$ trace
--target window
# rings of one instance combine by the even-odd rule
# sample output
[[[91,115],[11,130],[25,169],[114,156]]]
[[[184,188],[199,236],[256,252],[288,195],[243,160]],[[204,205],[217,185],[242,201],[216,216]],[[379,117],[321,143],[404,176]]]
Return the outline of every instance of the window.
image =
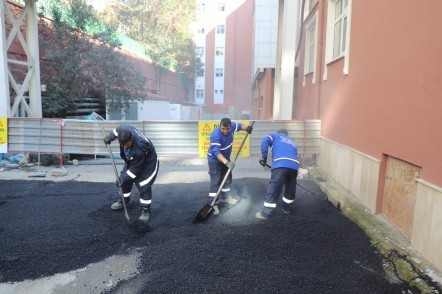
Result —
[[[198,31],[199,34],[204,34],[205,32],[205,28],[199,28]]]
[[[307,23],[306,28],[305,54],[304,67],[304,74],[314,73],[316,64],[317,46],[316,47],[317,41],[317,12],[314,17]],[[313,78],[313,84],[315,81],[315,75]]]
[[[196,47],[196,53],[197,57],[198,57],[202,58],[204,55],[205,48],[203,47]]]
[[[307,0],[305,1],[304,10],[304,20],[306,20],[310,13],[318,2],[318,0]]]
[[[224,54],[224,47],[216,47],[216,56],[223,56]]]
[[[200,89],[197,89],[196,92],[196,98],[204,98],[204,90]]]
[[[224,25],[217,25],[217,34],[224,34]]]
[[[206,8],[206,4],[205,3],[201,3],[199,7],[199,11],[202,13],[203,12],[205,12]]]
[[[216,77],[223,77],[223,68],[216,68],[216,69],[215,73]]]
[[[218,94],[218,90],[215,90],[215,94],[217,95]]]
[[[225,11],[225,3],[223,2],[219,3],[218,2],[217,7],[218,11]]]
[[[333,52],[333,59],[337,58],[344,55],[345,49],[345,41],[347,22],[347,14],[348,0],[337,0],[335,3],[335,12],[334,29]]]
[[[200,67],[196,69],[196,76],[199,77],[203,77],[205,74],[205,64],[203,63],[201,63]]]
[[[198,69],[196,75],[199,77],[201,77],[205,75],[205,71],[204,67],[200,67],[202,68]]]
[[[335,60],[344,57],[344,64],[343,73],[347,76],[349,65],[349,54],[351,19],[351,14],[352,0],[328,0],[327,28],[326,49],[326,65],[324,71],[324,80],[327,80],[327,64]]]

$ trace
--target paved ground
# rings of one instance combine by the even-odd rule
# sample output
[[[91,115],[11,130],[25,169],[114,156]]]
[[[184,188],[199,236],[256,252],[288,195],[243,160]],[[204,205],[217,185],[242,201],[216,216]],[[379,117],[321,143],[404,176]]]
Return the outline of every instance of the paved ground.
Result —
[[[417,288],[396,277],[393,263],[383,258],[368,236],[329,202],[315,182],[305,179],[299,181],[295,214],[288,217],[279,213],[270,221],[259,221],[254,218],[254,213],[260,209],[270,173],[259,166],[256,159],[238,159],[234,172],[234,193],[242,200],[234,207],[224,207],[221,214],[201,224],[192,224],[193,220],[207,198],[208,178],[206,163],[203,159],[165,159],[161,160],[160,174],[154,187],[153,216],[149,228],[135,224],[129,225],[121,213],[112,211],[109,207],[116,195],[113,170],[108,160],[81,161],[79,166],[67,165],[63,169],[52,167],[9,169],[0,173],[0,293],[206,293],[246,292],[307,293],[422,293]],[[133,204],[128,211],[134,220],[139,216],[139,209]],[[34,178],[35,174],[47,176]]]

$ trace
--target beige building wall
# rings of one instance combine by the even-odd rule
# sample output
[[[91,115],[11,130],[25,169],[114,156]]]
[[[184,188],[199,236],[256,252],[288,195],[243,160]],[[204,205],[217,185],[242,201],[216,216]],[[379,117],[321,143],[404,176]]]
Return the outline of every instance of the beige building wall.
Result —
[[[418,188],[416,204],[414,216],[414,222],[411,240],[412,246],[418,250],[426,259],[430,261],[440,269],[442,269],[442,235],[441,231],[442,225],[442,189],[423,180],[418,180]]]
[[[319,166],[348,190],[363,204],[373,212],[376,210],[376,200],[378,184],[380,161],[370,156],[364,154],[356,150],[324,138],[322,138],[320,155],[318,159]]]
[[[376,212],[377,198],[378,180],[381,162],[375,158],[367,155],[348,147],[324,138],[322,138],[320,155],[318,159],[318,165],[344,187],[372,212]],[[417,180],[417,185],[416,204],[413,217],[414,221],[413,228],[410,240],[412,246],[425,258],[441,270],[442,268],[442,235],[441,231],[442,223],[442,189],[434,185],[423,180]]]

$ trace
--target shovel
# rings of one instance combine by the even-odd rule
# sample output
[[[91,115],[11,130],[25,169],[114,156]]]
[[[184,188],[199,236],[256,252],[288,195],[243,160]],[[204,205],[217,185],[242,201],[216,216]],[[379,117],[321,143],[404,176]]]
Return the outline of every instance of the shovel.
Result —
[[[214,212],[214,205],[219,196],[222,189],[228,177],[231,172],[231,169],[229,168],[214,198],[210,204],[208,203],[205,204],[198,213],[193,223],[197,223],[202,222],[208,219]],[[233,163],[235,163],[237,158],[238,157],[247,138],[249,134],[247,132],[233,160]],[[252,128],[254,124],[254,120],[251,124]]]
[[[119,192],[123,206],[124,212],[126,218],[130,225],[131,221],[130,218],[128,214],[126,205],[123,193],[121,186],[121,183],[116,166],[112,152],[109,144],[106,144],[111,159],[114,172],[115,173],[116,181],[118,184]]]
[[[121,182],[118,173],[113,155],[111,148],[109,144],[106,144],[111,160],[116,179],[116,181],[118,184],[119,192],[123,206],[124,212],[124,214],[130,225],[131,221],[127,211],[127,209],[123,193],[121,186]],[[94,112],[93,111],[92,116],[97,120],[106,120],[98,114]],[[107,136],[106,135],[103,125],[99,123],[102,129],[103,135],[103,136]]]

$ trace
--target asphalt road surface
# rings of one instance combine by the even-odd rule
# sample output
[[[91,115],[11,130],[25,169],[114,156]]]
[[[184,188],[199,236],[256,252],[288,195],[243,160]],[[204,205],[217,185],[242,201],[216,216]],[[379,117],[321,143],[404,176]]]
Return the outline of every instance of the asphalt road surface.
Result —
[[[146,228],[137,222],[130,226],[121,212],[111,211],[110,206],[117,197],[117,189],[113,183],[96,183],[71,181],[57,182],[42,180],[0,180],[0,293],[302,293],[418,293],[392,275],[388,262],[384,261],[363,232],[346,218],[325,198],[309,191],[321,192],[315,184],[307,180],[299,181],[308,191],[298,186],[294,215],[284,215],[278,210],[274,218],[267,221],[255,219],[255,213],[261,208],[268,180],[264,178],[234,178],[233,194],[242,199],[235,207],[222,207],[220,215],[212,215],[205,223],[193,224],[193,220],[206,201],[208,192],[208,182],[155,184],[150,225]],[[134,221],[139,217],[138,194],[135,188],[129,213]]]

